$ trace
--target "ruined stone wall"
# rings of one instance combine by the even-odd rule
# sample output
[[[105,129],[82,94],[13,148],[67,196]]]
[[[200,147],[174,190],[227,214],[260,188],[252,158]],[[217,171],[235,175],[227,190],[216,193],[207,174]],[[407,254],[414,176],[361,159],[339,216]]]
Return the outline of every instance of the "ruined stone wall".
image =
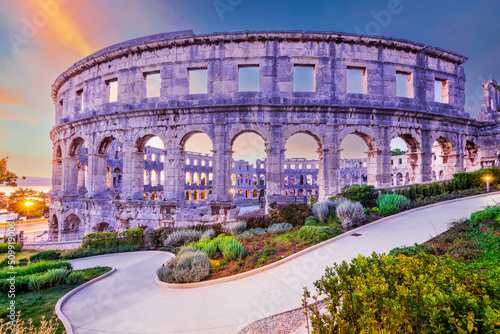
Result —
[[[340,170],[340,144],[347,135],[354,134],[363,139],[368,146],[367,183],[380,187],[391,186],[390,140],[401,137],[409,147],[410,178],[415,182],[431,181],[431,147],[436,140],[443,148],[447,169],[462,172],[468,141],[477,147],[480,134],[479,125],[464,112],[464,95],[465,77],[462,65],[466,58],[449,51],[401,40],[328,32],[253,32],[195,35],[190,30],[145,37],[111,46],[79,61],[56,79],[51,91],[56,111],[56,125],[50,134],[54,144],[54,173],[51,212],[52,224],[62,230],[69,212],[80,218],[85,231],[112,225],[116,228],[145,225],[155,227],[175,219],[185,205],[185,143],[193,134],[202,132],[208,135],[213,145],[213,194],[208,195],[211,217],[221,218],[232,204],[232,145],[241,133],[252,132],[262,136],[266,146],[265,194],[268,203],[283,201],[285,193],[283,165],[286,140],[296,133],[307,133],[317,141],[319,148],[318,188],[320,198],[324,199],[338,192],[342,186]],[[144,201],[144,161],[145,143],[153,136],[159,136],[165,147],[163,197],[159,203]],[[111,194],[107,189],[106,162],[114,141],[120,142],[123,165],[120,194]],[[78,190],[78,157],[83,146],[87,148],[88,169],[87,192],[83,196]],[[257,70],[257,87],[252,91],[241,91],[240,72],[251,67]],[[406,96],[400,96],[395,80],[399,74],[407,79]],[[361,74],[358,91],[351,89],[351,71]],[[296,79],[299,72],[310,74],[308,86]],[[435,97],[435,82],[441,84],[441,97]],[[193,85],[195,76],[205,78],[202,85]]]

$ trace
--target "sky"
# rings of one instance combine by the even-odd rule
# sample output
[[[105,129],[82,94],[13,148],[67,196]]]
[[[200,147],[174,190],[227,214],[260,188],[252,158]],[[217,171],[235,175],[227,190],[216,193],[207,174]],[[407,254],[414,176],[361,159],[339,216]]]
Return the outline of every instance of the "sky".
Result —
[[[48,135],[54,124],[54,106],[50,96],[52,84],[57,76],[77,61],[107,46],[130,39],[163,32],[191,29],[197,34],[251,30],[289,30],[349,32],[398,38],[426,44],[456,52],[470,58],[464,65],[467,78],[466,91],[466,110],[475,118],[480,110],[482,91],[481,82],[494,78],[500,81],[500,36],[497,24],[500,7],[500,1],[444,0],[440,1],[414,0],[356,0],[293,1],[289,0],[169,0],[0,0],[0,157],[9,156],[8,168],[19,175],[45,177],[51,177],[52,143]],[[258,141],[251,139],[241,144],[241,151],[234,157],[254,159],[260,150]],[[314,154],[316,149],[305,148],[303,138],[299,138],[294,145],[287,144],[287,157]],[[350,148],[364,150],[356,141],[342,143],[346,152]]]

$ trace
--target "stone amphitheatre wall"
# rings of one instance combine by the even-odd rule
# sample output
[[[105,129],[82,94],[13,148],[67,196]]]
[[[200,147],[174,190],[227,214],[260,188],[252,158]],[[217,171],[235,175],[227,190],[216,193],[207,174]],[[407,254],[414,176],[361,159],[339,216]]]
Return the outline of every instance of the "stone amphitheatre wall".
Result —
[[[317,141],[319,148],[318,196],[323,200],[340,190],[340,144],[347,135],[356,134],[368,145],[367,164],[368,183],[380,187],[391,186],[390,141],[400,136],[409,146],[410,182],[431,182],[431,154],[433,143],[437,141],[443,151],[444,173],[448,176],[466,169],[480,168],[483,125],[464,112],[465,77],[462,65],[466,58],[452,52],[403,40],[328,32],[250,32],[195,35],[191,30],[150,36],[113,45],[77,62],[57,78],[52,88],[52,96],[56,109],[56,124],[50,134],[54,144],[51,225],[53,231],[93,230],[107,228],[121,229],[136,226],[156,227],[177,220],[185,204],[185,143],[194,133],[205,133],[211,139],[213,147],[213,193],[209,197],[210,210],[203,215],[222,220],[231,205],[232,144],[241,133],[252,132],[262,136],[266,146],[266,181],[265,190],[267,203],[282,201],[285,193],[283,167],[286,140],[296,133],[307,133]],[[153,136],[159,136],[165,147],[163,197],[161,201],[144,201],[144,144]],[[122,145],[123,169],[120,199],[113,199],[106,188],[106,163],[111,143],[116,140]],[[83,197],[78,190],[79,152],[83,146],[87,149],[88,171],[87,190]],[[252,66],[258,73],[258,88],[253,91],[241,91],[239,73]],[[400,96],[396,83],[398,74],[407,80],[405,96]],[[297,73],[311,74],[309,87],[301,88]],[[357,73],[361,77],[356,89],[352,90],[350,73]],[[205,75],[207,80],[197,87],[191,83],[198,74]],[[441,97],[435,98],[435,84],[441,87]],[[153,78],[160,82],[155,88]]]

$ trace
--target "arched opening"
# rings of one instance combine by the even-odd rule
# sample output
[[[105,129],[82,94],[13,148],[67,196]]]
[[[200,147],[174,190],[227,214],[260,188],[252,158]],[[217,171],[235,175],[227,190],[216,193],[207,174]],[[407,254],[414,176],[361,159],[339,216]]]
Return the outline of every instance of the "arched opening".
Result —
[[[253,198],[257,198],[258,196],[258,191],[259,190],[255,189],[253,191]]]
[[[314,189],[318,188],[318,184],[313,184],[312,179],[314,177],[319,177],[322,167],[322,144],[317,136],[308,132],[298,132],[288,138],[285,145],[285,164],[284,168],[285,176],[289,177],[289,183],[284,185],[291,197],[298,193],[297,187],[299,186],[303,188],[305,186],[309,189]],[[304,177],[304,172],[310,173],[309,175]],[[311,182],[306,181],[309,176]],[[292,196],[291,189],[295,189]],[[304,195],[306,194],[303,190],[303,196]]]
[[[440,174],[440,180],[447,179],[451,179],[453,175],[456,171],[457,163],[458,163],[456,154],[455,149],[451,141],[447,138],[440,136],[433,144],[433,152],[437,157],[436,163],[432,166],[433,169],[442,171],[443,173],[442,178]]]
[[[265,159],[266,155],[265,148],[265,143],[263,138],[260,134],[250,131],[242,132],[232,138],[231,145],[233,164],[233,171],[236,176],[236,186],[243,188],[241,194],[239,190],[235,197],[236,202],[252,198],[253,191],[258,189],[259,186],[257,177],[259,168],[257,160],[261,161]]]
[[[188,201],[191,201],[192,200],[191,196],[191,192],[190,191],[186,191],[186,195],[185,199]]]
[[[261,174],[259,178],[259,185],[263,186],[264,184],[265,186],[265,175],[263,174]]]
[[[395,185],[402,185],[410,183],[415,183],[418,179],[422,180],[422,177],[417,177],[420,172],[416,167],[422,162],[418,160],[422,158],[418,153],[420,150],[420,145],[416,139],[411,135],[407,134],[403,134],[396,137],[391,140],[391,170],[395,176],[392,183]],[[409,178],[399,179],[397,176],[399,173],[403,175],[409,174]]]
[[[236,185],[236,176],[237,175],[233,174],[231,176],[231,183],[233,186]]]
[[[82,222],[79,217],[75,214],[71,214],[66,217],[66,218],[63,223],[63,227],[62,225],[63,230],[61,231],[63,235],[63,240],[61,241],[69,241],[78,239],[83,233],[83,226]]]
[[[144,194],[144,198],[145,200],[149,200],[150,196],[149,197],[149,193],[145,192]]]
[[[118,167],[116,167],[112,173],[113,184],[113,188],[116,189],[121,190],[122,180],[122,172],[120,168]]]
[[[158,194],[155,192],[153,192],[151,196],[151,200],[158,200]]]
[[[159,182],[158,176],[158,172],[156,170],[152,170],[151,175],[151,186],[153,187],[157,187]]]
[[[112,188],[112,174],[111,169],[108,165],[106,168],[106,185],[108,189]]]
[[[207,186],[211,187],[213,183],[213,162],[213,148],[212,141],[208,135],[199,131],[188,133],[181,141],[181,145],[183,149],[184,158],[186,162],[184,166],[184,172],[186,176],[186,181],[185,185],[190,187],[193,191],[193,200],[197,201],[206,199],[206,191],[203,194],[203,190],[208,190]]]
[[[118,176],[120,176],[120,182],[121,180],[121,173],[114,175],[113,171],[117,170],[121,170],[123,166],[123,146],[121,142],[113,137],[107,137],[101,141],[98,151],[101,157],[94,156],[94,159],[106,159],[105,168],[102,172],[103,173],[102,177],[103,179],[102,181],[110,193],[112,193],[111,198],[115,198],[116,194],[121,192],[121,188],[118,183]],[[97,171],[98,176],[95,176],[95,182],[99,182],[101,180],[101,171]],[[116,177],[116,182],[112,181],[114,176]],[[101,184],[96,184],[97,188],[99,188]],[[102,158],[103,155],[106,158]]]
[[[81,195],[85,193],[87,189],[87,182],[84,168],[88,163],[88,149],[86,148],[86,144],[83,138],[80,137],[73,140],[70,145],[68,155],[69,158],[63,167],[62,160],[62,153],[60,147],[57,148],[56,154],[56,158],[54,162],[54,173],[58,175],[61,178],[60,183],[62,189],[62,173],[67,175],[65,180],[64,189],[69,195]],[[53,187],[59,188],[56,181]]]
[[[54,214],[49,222],[49,235],[51,239],[52,242],[58,241],[59,233],[59,224],[57,216]]]
[[[474,141],[472,140],[466,140],[465,148],[464,161],[464,167],[466,172],[474,171],[478,169],[479,168],[478,149]]]
[[[144,170],[143,175],[144,182],[144,186],[146,186],[150,185],[150,172],[148,170]]]
[[[144,165],[144,170],[147,171],[147,181],[145,174],[144,187],[144,192],[163,191],[165,182],[164,166],[166,153],[164,143],[160,137],[153,135],[147,135],[137,140],[138,151],[144,153],[144,157],[143,161]],[[153,199],[153,194],[150,198]]]
[[[109,232],[113,230],[113,229],[109,224],[105,222],[102,222],[98,224],[94,228],[96,232]]]
[[[206,200],[207,198],[207,194],[206,190],[202,190],[201,193],[201,200]]]
[[[340,165],[340,173],[341,177],[340,184],[342,188],[349,187],[354,185],[354,180],[349,174],[363,174],[367,176],[365,183],[372,185],[376,185],[376,154],[374,140],[364,133],[358,132],[353,132],[343,138],[340,145],[341,151],[340,156],[341,160]],[[362,184],[362,178],[357,181]]]

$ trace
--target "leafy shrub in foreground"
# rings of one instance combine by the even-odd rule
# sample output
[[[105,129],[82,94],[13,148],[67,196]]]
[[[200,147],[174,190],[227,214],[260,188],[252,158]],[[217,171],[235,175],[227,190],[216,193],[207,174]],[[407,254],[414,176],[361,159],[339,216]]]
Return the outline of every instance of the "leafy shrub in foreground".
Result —
[[[82,248],[91,248],[95,249],[110,248],[114,248],[120,246],[126,245],[131,246],[144,246],[144,230],[141,228],[137,228],[116,232],[108,232],[88,233],[82,237]]]
[[[70,251],[65,254],[61,256],[61,259],[68,260],[93,256],[95,256],[114,253],[129,252],[140,250],[143,246],[119,246],[115,248],[92,249],[94,248],[84,249],[80,248]]]
[[[191,229],[187,229],[185,230],[179,230],[172,233],[167,238],[164,243],[165,246],[173,247],[177,247],[182,246],[190,242],[200,240],[202,233],[201,231],[196,231]]]
[[[499,217],[500,217],[500,207],[488,207],[484,209],[473,213],[472,213],[470,218],[471,222],[477,224],[481,223],[485,220],[494,220]]]
[[[231,261],[238,258],[242,258],[246,253],[246,252],[242,244],[232,237],[225,236],[219,240],[218,246],[223,256],[227,261]]]
[[[355,225],[361,223],[365,218],[365,213],[363,207],[360,203],[349,201],[345,201],[338,205],[336,211],[338,217],[341,222],[343,227],[350,229]]]
[[[383,206],[387,206],[392,205],[396,207],[400,210],[402,210],[406,208],[410,202],[410,200],[406,197],[402,195],[396,194],[381,194],[377,199],[377,204],[380,209]]]
[[[173,232],[173,228],[169,227],[164,227],[157,229],[148,231],[144,233],[144,244],[148,247],[159,247],[163,246],[164,242],[165,241],[169,234]]]
[[[323,226],[304,226],[299,230],[298,237],[301,240],[315,240],[318,242],[322,242],[341,234],[343,233],[339,228],[335,227]]]
[[[401,255],[410,256],[415,256],[422,252],[426,253],[429,249],[429,246],[423,244],[419,244],[415,243],[415,245],[411,246],[403,246],[394,248],[390,251],[388,255],[393,256]]]
[[[400,209],[396,206],[393,204],[387,204],[381,206],[379,211],[380,215],[385,217],[390,216],[396,214],[400,212]]]
[[[66,279],[68,271],[64,269],[51,269],[44,273],[45,274],[35,276],[31,278],[28,285],[28,289],[31,291],[37,291],[48,288],[54,287],[58,285],[66,283]]]
[[[292,224],[285,223],[282,223],[278,224],[274,224],[267,228],[267,232],[272,233],[284,233],[291,230],[293,228]]]
[[[223,229],[225,233],[230,235],[235,236],[245,231],[247,227],[247,223],[244,221],[239,221],[241,222],[228,223],[224,225]]]
[[[240,217],[240,219],[246,222],[248,228],[255,228],[253,229],[259,228],[264,229],[268,227],[272,224],[272,220],[269,217],[269,216],[259,211],[254,211]]]
[[[317,226],[321,225],[321,223],[319,219],[314,216],[311,216],[307,218],[305,222],[305,226]]]
[[[371,257],[358,256],[349,263],[345,262],[328,267],[322,278],[314,283],[317,295],[326,297],[326,311],[321,313],[317,308],[309,307],[311,314],[311,327],[317,333],[381,333],[498,333],[500,329],[500,298],[498,294],[499,281],[486,279],[484,272],[468,270],[465,263],[449,258],[440,258],[422,253],[409,257],[402,255],[396,257],[372,253]],[[304,291],[304,302],[310,295],[309,291]]]
[[[202,234],[200,239],[208,239],[210,240],[216,237],[216,233],[213,229],[209,229],[205,231]]]
[[[260,236],[266,233],[266,229],[260,228],[252,228],[247,231],[251,232],[253,235],[257,235]]]
[[[169,283],[191,283],[198,282],[208,277],[212,268],[211,263],[206,254],[198,250],[186,250],[177,256],[169,261],[159,268],[157,270],[157,275],[160,280]]]
[[[361,186],[354,186],[347,189],[342,189],[342,197],[350,200],[355,202],[359,202],[362,206],[367,207],[372,207],[376,205],[376,200],[378,196],[378,192],[376,191],[374,186],[368,185]]]
[[[38,253],[31,256],[30,257],[30,262],[34,262],[42,260],[55,260],[59,258],[61,254],[61,252],[58,252],[53,250],[49,250],[47,251],[43,251]]]

